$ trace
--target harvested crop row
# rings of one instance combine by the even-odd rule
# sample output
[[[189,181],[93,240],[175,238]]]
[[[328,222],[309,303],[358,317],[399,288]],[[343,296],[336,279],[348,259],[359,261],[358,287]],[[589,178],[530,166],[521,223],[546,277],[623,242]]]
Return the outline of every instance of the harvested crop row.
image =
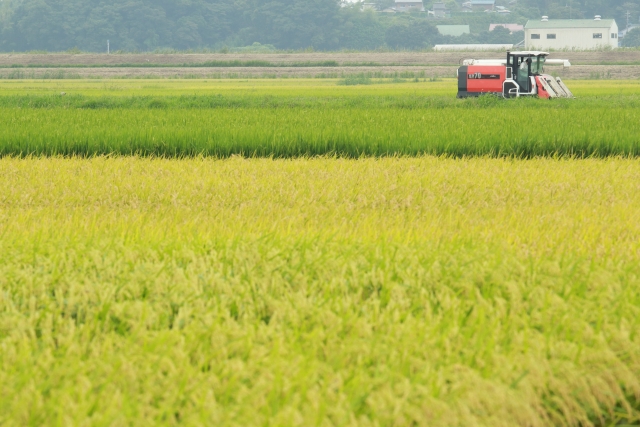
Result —
[[[120,157],[84,159],[0,159],[0,418],[6,425],[103,424],[265,425],[334,425],[502,426],[601,425],[637,422],[640,390],[640,273],[638,236],[640,232],[640,164],[635,160],[594,160],[415,159],[167,160]]]

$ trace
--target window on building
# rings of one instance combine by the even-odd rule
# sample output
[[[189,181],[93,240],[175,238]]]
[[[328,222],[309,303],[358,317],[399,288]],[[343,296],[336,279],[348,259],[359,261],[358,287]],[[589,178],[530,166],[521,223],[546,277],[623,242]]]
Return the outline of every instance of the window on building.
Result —
[[[556,39],[556,34],[547,34],[547,39]]]
[[[617,38],[617,34],[615,33],[611,33],[611,38],[613,39]]]
[[[531,34],[531,39],[540,39],[540,34]]]
[[[602,33],[593,33],[593,38],[596,39],[602,39]]]

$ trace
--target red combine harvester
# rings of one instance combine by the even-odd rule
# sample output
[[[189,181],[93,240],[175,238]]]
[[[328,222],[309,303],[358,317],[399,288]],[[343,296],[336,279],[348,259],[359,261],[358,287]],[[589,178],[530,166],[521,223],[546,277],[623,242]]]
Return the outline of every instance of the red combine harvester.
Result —
[[[492,94],[510,98],[525,96],[536,96],[540,98],[573,98],[573,95],[560,78],[555,78],[547,74],[543,74],[545,65],[561,65],[567,67],[571,65],[568,60],[547,59],[548,52],[524,51],[522,52],[507,52],[506,60],[493,59],[477,60],[472,59],[464,60],[462,65],[458,70],[458,98],[472,97],[484,94]]]

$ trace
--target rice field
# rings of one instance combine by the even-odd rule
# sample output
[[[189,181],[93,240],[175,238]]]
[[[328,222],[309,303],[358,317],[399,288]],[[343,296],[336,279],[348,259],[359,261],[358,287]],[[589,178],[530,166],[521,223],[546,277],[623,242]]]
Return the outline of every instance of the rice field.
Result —
[[[570,82],[578,100],[555,102],[451,99],[450,82],[378,82],[354,87],[323,81],[117,82],[125,86],[110,93],[97,82],[0,82],[0,400],[0,426],[126,425],[201,426],[460,426],[515,427],[640,425],[640,165],[636,155],[637,82]],[[506,139],[490,125],[498,125],[513,138],[519,125],[537,142],[553,129],[561,133],[555,140],[567,150],[507,151]],[[589,136],[593,151],[579,151],[578,135]],[[340,151],[325,142],[344,137]],[[423,149],[439,140],[441,151]],[[468,139],[474,124],[476,143]]]
[[[342,157],[423,155],[532,157],[554,155],[580,157],[620,155],[635,156],[639,155],[640,115],[640,83],[612,81],[596,85],[591,82],[570,82],[579,99],[550,101],[530,99],[507,101],[496,98],[455,100],[455,80],[436,82],[425,81],[397,83],[374,81],[370,85],[340,86],[336,80],[305,81],[195,81],[117,82],[1,82],[0,95],[0,156],[39,155],[88,156],[114,154],[168,157],[203,156],[226,157],[231,156],[288,158],[301,156],[334,155]]]
[[[640,389],[639,292],[640,168],[634,159],[584,160],[414,159],[168,160],[128,158],[77,159],[4,159],[0,164],[2,212],[2,329],[0,408],[3,425],[121,424],[206,425],[607,425],[617,419],[636,421]]]

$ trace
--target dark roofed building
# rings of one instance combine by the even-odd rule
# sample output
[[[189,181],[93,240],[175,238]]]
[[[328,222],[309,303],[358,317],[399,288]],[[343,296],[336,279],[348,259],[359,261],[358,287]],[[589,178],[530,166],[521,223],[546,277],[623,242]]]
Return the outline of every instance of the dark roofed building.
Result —
[[[424,11],[423,0],[395,0],[395,8],[397,12],[415,12]]]
[[[476,11],[494,10],[495,6],[495,0],[471,0],[470,3],[473,10]]]

